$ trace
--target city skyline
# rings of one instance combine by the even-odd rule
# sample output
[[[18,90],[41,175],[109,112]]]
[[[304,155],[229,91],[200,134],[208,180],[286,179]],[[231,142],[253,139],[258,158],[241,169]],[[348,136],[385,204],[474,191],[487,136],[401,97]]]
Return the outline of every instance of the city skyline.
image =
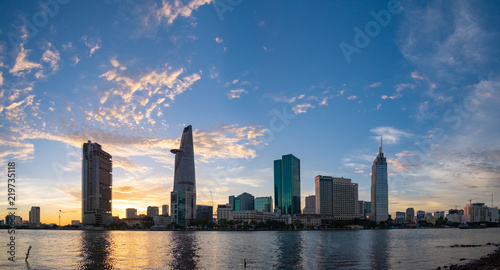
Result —
[[[16,198],[17,213],[27,219],[31,206],[40,206],[42,223],[57,223],[60,209],[62,225],[82,218],[82,144],[90,140],[98,143],[113,156],[112,214],[124,217],[127,207],[144,214],[148,206],[170,204],[170,193],[174,187],[175,156],[168,152],[180,146],[181,129],[192,124],[196,166],[196,201],[198,205],[226,204],[228,196],[247,192],[256,197],[274,197],[274,175],[272,161],[290,152],[301,159],[300,205],[305,206],[305,197],[315,194],[314,176],[325,175],[348,178],[358,185],[358,200],[371,201],[371,168],[380,137],[384,136],[384,152],[388,167],[389,214],[411,208],[433,212],[462,207],[471,199],[475,202],[500,202],[499,172],[500,154],[500,105],[500,52],[495,44],[500,44],[500,3],[488,1],[425,2],[405,1],[366,2],[298,1],[234,1],[230,10],[221,11],[214,0],[187,0],[173,6],[170,1],[148,0],[142,3],[53,1],[54,5],[5,1],[0,4],[0,165],[16,161]],[[0,207],[6,208],[7,200],[0,200]]]

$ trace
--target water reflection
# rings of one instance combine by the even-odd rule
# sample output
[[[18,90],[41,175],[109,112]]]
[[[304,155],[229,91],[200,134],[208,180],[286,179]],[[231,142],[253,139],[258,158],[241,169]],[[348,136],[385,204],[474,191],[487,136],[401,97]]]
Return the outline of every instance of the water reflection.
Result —
[[[78,264],[78,269],[90,269],[101,269],[105,270],[109,269],[113,269],[113,262],[111,258],[112,246],[111,236],[111,232],[103,231],[104,232],[87,231],[83,231],[81,239],[81,255],[83,258]]]
[[[372,238],[369,243],[371,243],[371,250],[370,254],[371,260],[371,269],[386,269],[391,268],[388,261],[389,257],[389,240],[388,242],[389,234],[389,230],[379,230],[377,231],[370,231],[370,235]]]
[[[278,269],[302,269],[302,258],[301,253],[303,246],[302,236],[301,232],[277,232],[277,236],[278,256],[278,261],[276,267]]]
[[[197,254],[198,249],[199,249],[196,237],[196,232],[174,232],[173,239],[173,243],[174,243],[172,251],[173,255],[173,260],[171,264],[171,269],[197,269],[197,265],[199,258]]]

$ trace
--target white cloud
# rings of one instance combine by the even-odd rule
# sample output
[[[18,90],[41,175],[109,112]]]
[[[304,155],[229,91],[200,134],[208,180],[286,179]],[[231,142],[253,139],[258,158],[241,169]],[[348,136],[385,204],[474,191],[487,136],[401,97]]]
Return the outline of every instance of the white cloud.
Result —
[[[80,60],[76,55],[71,58],[74,62],[75,65],[78,64],[78,63]]]
[[[54,48],[51,50],[51,45],[49,42],[49,49],[48,49],[44,52],[42,56],[42,60],[49,63],[51,67],[53,72],[57,71],[59,67],[58,64],[59,59],[60,61],[60,56],[59,51]]]
[[[92,56],[97,50],[101,48],[101,40],[97,37],[89,37],[85,35],[82,38],[83,41],[86,46],[90,49],[89,56],[92,57]]]
[[[240,98],[243,93],[247,93],[247,91],[243,89],[240,88],[238,89],[231,90],[225,94],[227,95],[229,99]]]
[[[38,63],[32,62],[25,58],[27,58],[29,51],[30,50],[24,49],[24,45],[22,42],[19,46],[19,52],[17,56],[16,61],[13,67],[9,71],[9,73],[11,73],[16,76],[21,76],[27,73],[30,73],[32,69],[41,69],[42,65]]]
[[[411,73],[411,77],[414,79],[423,80],[424,78],[415,71],[414,71]]]
[[[376,83],[372,83],[369,87],[371,88],[375,88],[381,86],[382,83],[380,82],[374,82]]]
[[[380,126],[382,127],[377,127],[370,130],[370,132],[377,134],[377,135],[372,138],[376,139],[378,142],[382,136],[383,138],[384,143],[391,144],[397,144],[400,140],[400,139],[405,137],[407,138],[412,136],[412,134],[402,131],[392,127],[384,126]]]
[[[2,71],[0,71],[0,86],[4,85],[3,84],[3,80],[4,81],[2,74],[3,75]]]
[[[213,65],[212,65],[209,72],[210,73],[209,75],[211,79],[215,79],[219,77],[219,74],[215,66]]]
[[[347,98],[347,99],[351,101],[352,100],[356,100],[357,98],[357,96],[356,95],[352,95]]]
[[[193,11],[206,4],[210,4],[213,0],[192,0],[185,4],[183,2],[185,1],[177,1],[173,2],[173,1],[164,0],[160,9],[156,13],[156,17],[159,22],[164,18],[166,18],[168,24],[172,24],[179,16],[184,17],[190,17]]]
[[[216,37],[215,40],[217,43],[222,43],[223,42],[222,38]]]
[[[309,103],[305,103],[303,104],[299,104],[295,105],[292,109],[293,110],[295,114],[306,113],[308,109],[316,107]]]

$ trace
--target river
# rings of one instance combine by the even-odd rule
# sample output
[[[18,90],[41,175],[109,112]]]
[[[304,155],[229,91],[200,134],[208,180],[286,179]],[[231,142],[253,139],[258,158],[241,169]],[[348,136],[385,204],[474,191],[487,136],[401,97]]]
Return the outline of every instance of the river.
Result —
[[[6,230],[0,230],[0,242],[5,242],[1,251],[0,269],[244,269],[246,260],[246,269],[429,269],[460,262],[460,258],[466,258],[461,263],[476,259],[495,250],[495,247],[486,243],[500,243],[500,228],[464,230],[450,228],[446,229],[369,230],[351,231],[256,231],[252,232],[234,231],[80,231],[58,230],[16,230],[15,238],[16,262],[8,261],[9,235]],[[24,260],[28,245],[32,246],[28,262]],[[451,247],[456,245],[481,245],[477,247]]]

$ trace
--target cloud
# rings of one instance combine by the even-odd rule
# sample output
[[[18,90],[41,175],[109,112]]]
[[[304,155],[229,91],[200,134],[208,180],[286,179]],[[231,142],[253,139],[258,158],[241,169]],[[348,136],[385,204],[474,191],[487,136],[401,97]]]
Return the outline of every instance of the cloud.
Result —
[[[229,99],[241,98],[239,97],[244,93],[249,93],[245,90],[240,88],[238,89],[231,90],[225,94],[228,96]]]
[[[217,43],[222,43],[223,42],[222,38],[216,37],[215,40]]]
[[[52,47],[50,43],[49,44],[49,49],[48,49],[44,52],[42,56],[42,60],[49,63],[51,67],[53,72],[57,71],[59,67],[58,64],[59,59],[60,61],[60,56],[59,51],[54,48],[51,49],[50,47]]]
[[[380,82],[374,82],[376,83],[372,83],[369,87],[371,88],[375,88],[380,86],[383,84]]]
[[[167,24],[172,24],[179,16],[184,17],[190,17],[193,11],[206,4],[210,4],[213,0],[192,0],[184,4],[183,1],[175,0],[177,1],[172,1],[164,0],[160,9],[156,13],[156,17],[158,21],[162,21],[163,17],[167,20]]]
[[[356,95],[352,95],[347,98],[347,99],[351,101],[352,100],[356,100],[357,98],[357,96]]]
[[[312,108],[316,108],[311,104],[309,103],[305,103],[303,104],[299,104],[295,105],[292,109],[293,110],[295,114],[306,113],[308,109]]]
[[[74,55],[76,56],[74,56],[70,59],[74,61],[74,65],[79,64],[77,63],[81,60],[77,57],[79,56]]]
[[[3,84],[3,80],[4,81],[2,74],[3,75],[2,71],[0,71],[0,86],[4,85]]]
[[[378,103],[380,104],[377,104],[377,110],[379,110],[382,105],[383,104]]]
[[[382,99],[397,99],[402,97],[401,91],[407,88],[415,89],[415,85],[410,83],[401,83],[395,86],[396,94],[395,92],[392,96],[382,95]]]
[[[90,49],[89,56],[92,57],[92,56],[95,52],[101,48],[101,40],[97,37],[89,37],[86,35],[85,34],[82,38],[83,41],[86,46]]]
[[[210,73],[209,75],[211,79],[215,79],[219,77],[219,74],[215,66],[213,65],[212,65],[209,72]]]
[[[415,71],[414,70],[411,74],[411,77],[414,79],[423,80],[425,79],[421,76]]]
[[[38,63],[32,62],[25,58],[27,58],[29,51],[30,50],[24,49],[24,45],[22,42],[19,46],[19,52],[17,56],[16,61],[13,67],[8,72],[16,76],[21,76],[25,74],[30,73],[32,69],[41,69],[42,65]]]
[[[370,130],[370,132],[374,133],[377,135],[372,137],[378,141],[379,141],[381,136],[383,139],[384,143],[391,144],[397,144],[400,140],[400,139],[405,137],[407,138],[412,136],[412,134],[402,131],[392,127],[384,126],[380,126],[382,127],[377,127]]]

